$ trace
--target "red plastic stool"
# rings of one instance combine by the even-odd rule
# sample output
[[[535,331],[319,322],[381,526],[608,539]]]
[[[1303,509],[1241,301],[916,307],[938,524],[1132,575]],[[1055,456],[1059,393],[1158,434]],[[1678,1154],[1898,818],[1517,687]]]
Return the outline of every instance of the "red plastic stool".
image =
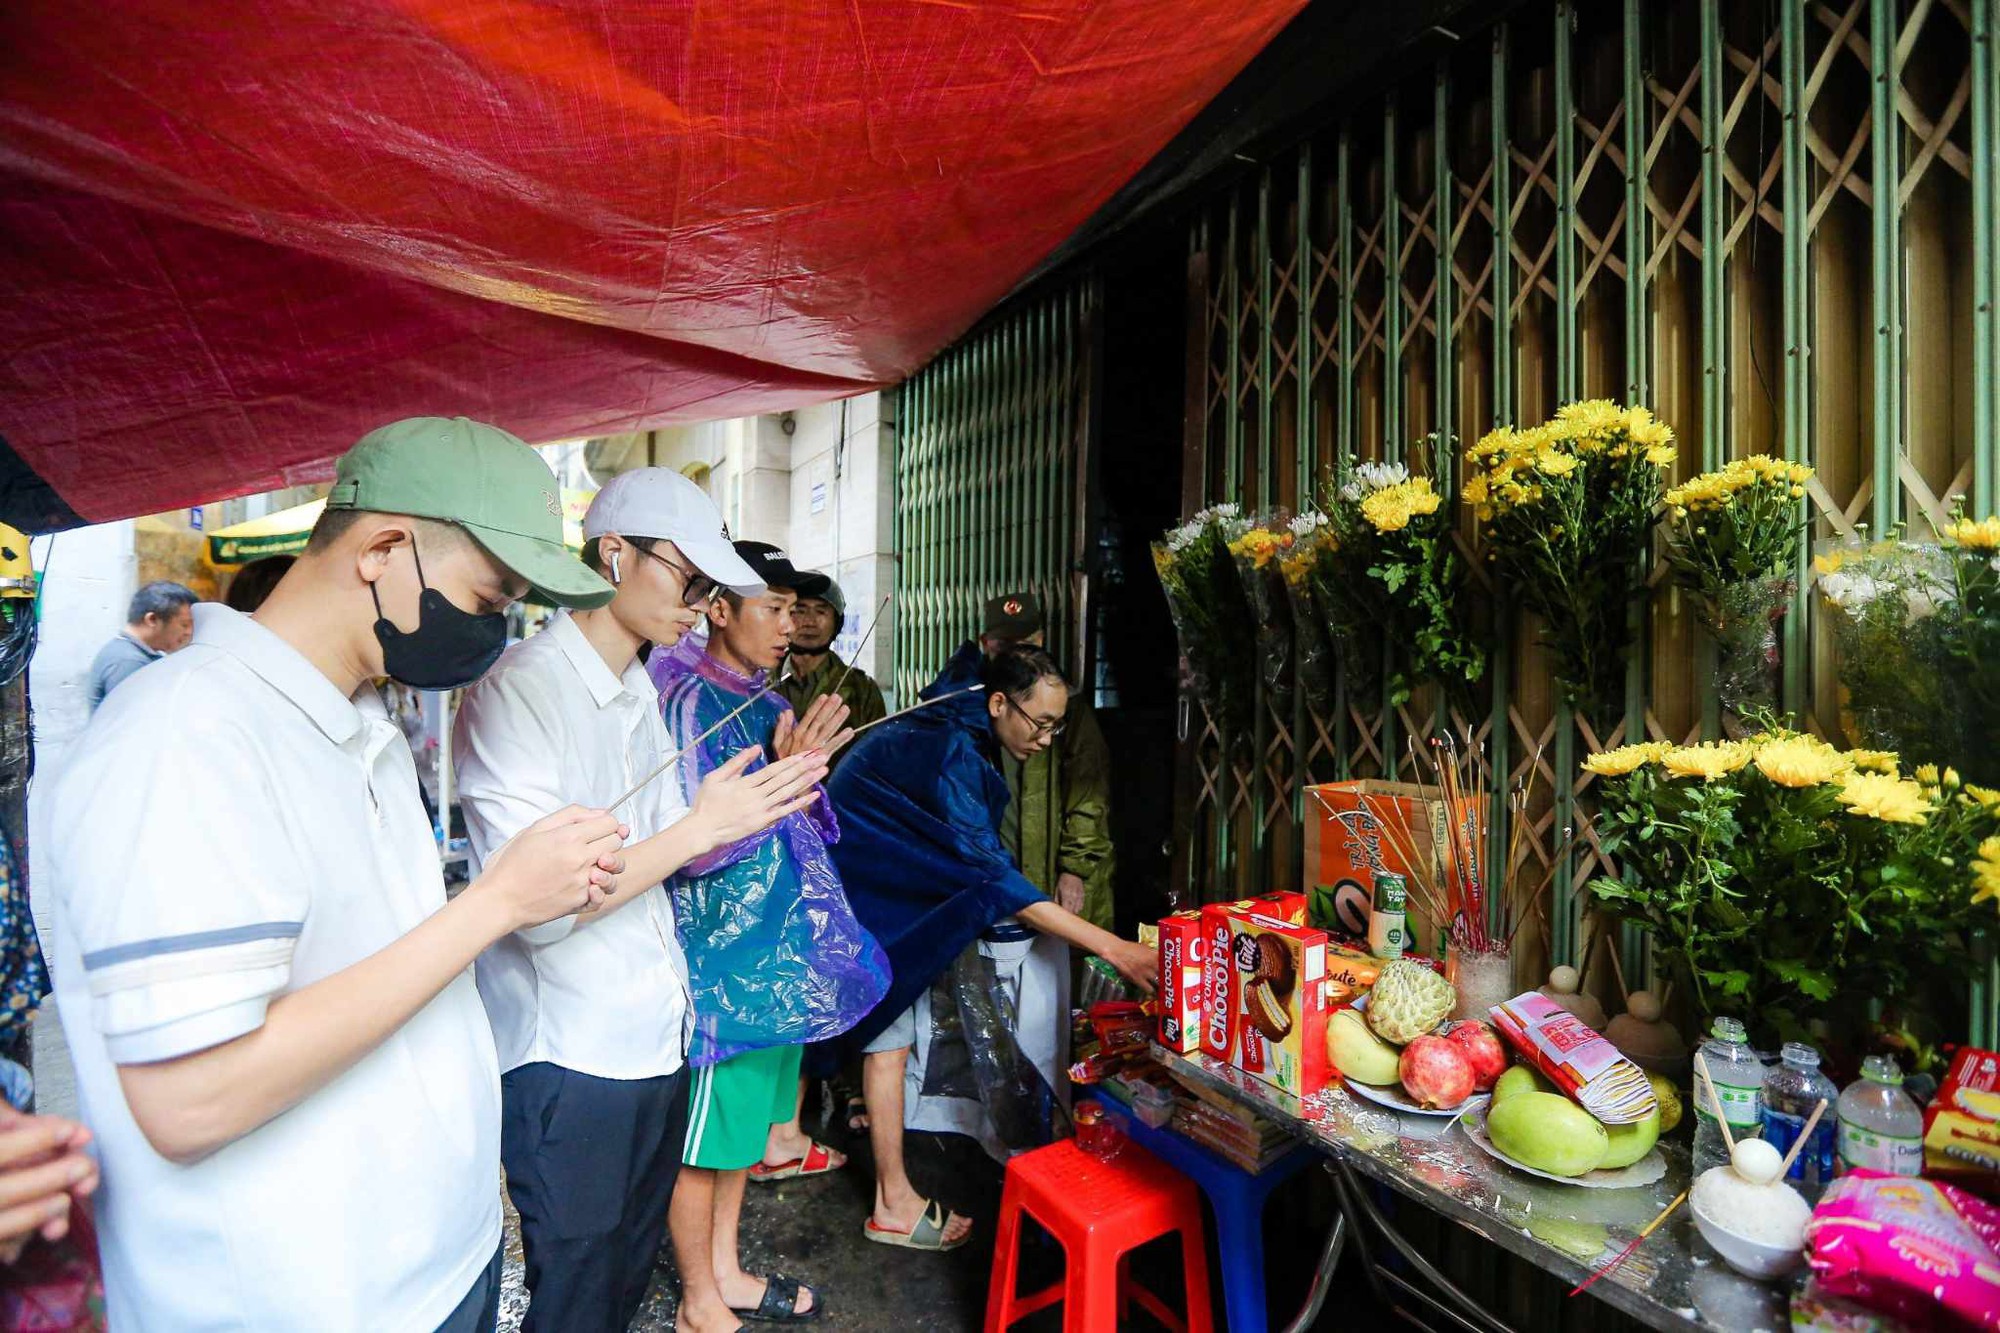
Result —
[[[1066,1140],[1013,1158],[1007,1165],[985,1325],[986,1333],[1001,1333],[1015,1322],[1059,1302],[1066,1306],[1064,1328],[1070,1333],[1109,1333],[1120,1326],[1129,1303],[1135,1301],[1169,1328],[1190,1333],[1213,1333],[1200,1193],[1189,1179],[1129,1141],[1111,1161],[1097,1160]],[[1130,1281],[1125,1256],[1142,1245],[1177,1230],[1181,1238],[1187,1319],[1178,1318],[1156,1295]],[[1043,1226],[1064,1246],[1066,1261],[1065,1279],[1033,1295],[1016,1295],[1022,1215]]]

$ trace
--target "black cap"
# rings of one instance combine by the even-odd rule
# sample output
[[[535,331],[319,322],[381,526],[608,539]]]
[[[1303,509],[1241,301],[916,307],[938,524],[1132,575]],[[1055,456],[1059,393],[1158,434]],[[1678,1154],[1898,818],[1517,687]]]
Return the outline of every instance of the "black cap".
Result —
[[[738,540],[734,544],[735,551],[770,588],[791,590],[801,597],[824,598],[833,580],[827,574],[798,570],[782,549],[768,543]]]
[[[1023,591],[1001,595],[986,602],[983,610],[982,631],[983,636],[1013,640],[1023,639],[1045,629],[1046,623],[1041,601],[1034,593]]]

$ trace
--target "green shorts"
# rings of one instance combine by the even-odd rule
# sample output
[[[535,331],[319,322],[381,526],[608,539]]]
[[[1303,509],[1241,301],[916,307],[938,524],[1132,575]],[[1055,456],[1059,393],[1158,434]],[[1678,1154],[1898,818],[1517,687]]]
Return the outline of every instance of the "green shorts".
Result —
[[[770,1125],[791,1120],[797,1108],[798,1084],[803,1048],[798,1044],[748,1051],[694,1072],[689,1091],[689,1109],[684,1164],[714,1170],[745,1170],[764,1158]]]

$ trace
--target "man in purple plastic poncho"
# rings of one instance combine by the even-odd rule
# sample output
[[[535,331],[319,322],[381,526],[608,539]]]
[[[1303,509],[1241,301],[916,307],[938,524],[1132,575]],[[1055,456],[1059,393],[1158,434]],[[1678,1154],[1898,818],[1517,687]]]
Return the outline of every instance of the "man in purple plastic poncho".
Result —
[[[888,988],[888,962],[874,939],[855,922],[826,847],[839,837],[833,810],[823,798],[767,830],[690,863],[672,882],[676,913],[689,963],[696,1016],[685,1165],[669,1220],[684,1277],[710,1270],[732,1315],[784,1323],[821,1310],[816,1293],[783,1276],[759,1279],[741,1270],[737,1225],[750,1169],[769,1179],[824,1173],[846,1160],[803,1134],[795,1124],[802,1045],[842,1034],[871,1010]],[[836,696],[823,696],[797,719],[767,681],[784,659],[793,629],[789,610],[799,595],[825,591],[826,576],[799,572],[777,547],[738,541],[734,549],[768,586],[762,597],[724,595],[709,607],[710,632],[705,645],[685,640],[649,664],[675,744],[690,747],[680,766],[688,791],[745,747],[764,748],[775,760],[811,750],[835,751],[846,741],[847,705]],[[701,1310],[683,1310],[686,1328],[705,1328]]]

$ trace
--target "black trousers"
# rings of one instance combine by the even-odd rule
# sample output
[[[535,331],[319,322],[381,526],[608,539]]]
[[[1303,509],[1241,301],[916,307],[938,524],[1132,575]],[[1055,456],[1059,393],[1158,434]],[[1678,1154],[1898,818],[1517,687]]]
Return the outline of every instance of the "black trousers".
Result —
[[[503,1075],[502,1157],[510,1195],[521,1220],[530,1303],[522,1333],[624,1333],[644,1298],[666,1227],[667,1213],[684,1148],[687,1111],[685,1068],[669,1076],[635,1080],[600,1079],[546,1063],[533,1063]]]

